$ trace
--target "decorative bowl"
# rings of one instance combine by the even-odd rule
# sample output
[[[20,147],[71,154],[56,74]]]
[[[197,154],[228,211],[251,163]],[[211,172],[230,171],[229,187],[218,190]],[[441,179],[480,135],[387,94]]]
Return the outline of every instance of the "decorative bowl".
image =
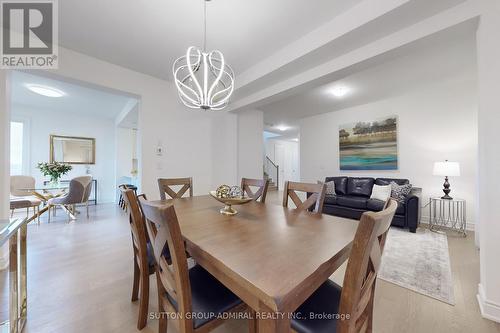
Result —
[[[210,195],[218,201],[226,205],[225,206],[225,207],[220,210],[220,213],[225,215],[229,215],[231,216],[237,214],[237,210],[236,210],[231,206],[235,205],[240,205],[245,204],[252,201],[253,199],[249,197],[242,197],[226,198],[222,198],[217,196],[216,191],[209,191]]]

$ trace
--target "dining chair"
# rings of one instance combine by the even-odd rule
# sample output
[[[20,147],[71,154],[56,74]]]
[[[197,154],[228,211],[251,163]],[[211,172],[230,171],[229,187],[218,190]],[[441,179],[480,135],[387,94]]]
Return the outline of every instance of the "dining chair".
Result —
[[[125,185],[120,185],[119,188],[121,196],[128,208],[134,260],[134,271],[132,295],[131,302],[139,301],[139,312],[137,326],[138,330],[142,330],[146,326],[147,322],[149,299],[149,276],[155,272],[155,263],[149,238],[146,229],[144,216],[141,210],[138,197],[147,198],[142,194],[137,196],[136,192]],[[169,258],[169,254],[165,255]]]
[[[28,189],[34,189],[36,182],[35,178],[31,176],[16,175],[14,176],[10,176],[10,194],[11,196],[10,201],[11,217],[12,217],[16,209],[26,209],[27,217],[29,216],[29,212],[30,208],[33,208],[33,213],[34,215],[38,214],[37,219],[40,224],[39,213],[39,206],[43,203],[40,199],[32,195],[32,191]]]
[[[372,332],[374,296],[377,275],[380,267],[381,259],[388,231],[395,212],[397,208],[397,202],[391,198],[386,208],[379,212],[365,212],[361,217],[353,242],[344,278],[343,287],[328,279],[297,309],[296,314],[307,314],[307,316],[300,315],[292,316],[291,326],[297,333],[324,332],[349,333]],[[328,319],[316,319],[308,314],[338,314],[341,320],[333,316]]]
[[[71,215],[76,213],[75,205],[80,204],[86,204],[86,210],[87,218],[89,218],[89,204],[88,200],[92,189],[92,176],[88,176],[83,176],[74,178],[70,181],[68,193],[63,196],[52,198],[48,200],[48,222],[50,222],[50,211],[52,207],[60,206],[67,211],[69,220],[73,219]]]
[[[325,197],[326,185],[322,184],[305,183],[297,182],[286,181],[285,183],[283,197],[283,206],[288,208],[288,201],[290,197],[292,201],[295,204],[297,211],[305,211],[311,209],[315,213],[322,213],[323,205]],[[308,196],[303,202],[300,198],[296,192],[304,192],[308,194]]]
[[[186,250],[174,206],[151,202],[140,197],[140,203],[146,219],[146,225],[156,261],[156,275],[160,315],[159,316],[159,333],[166,333],[168,324],[166,314],[170,314],[169,319],[174,314],[176,324],[179,332],[184,333],[194,332],[198,333],[211,331],[222,324],[226,313],[233,313],[247,310],[246,305],[241,300],[198,264],[188,269]],[[167,259],[162,252],[165,247],[169,247],[172,265],[168,265]],[[250,324],[250,332],[255,329]],[[193,312],[197,316],[188,316]]]
[[[193,195],[193,189],[192,177],[186,178],[159,178],[158,183],[160,194],[161,200],[167,200],[166,193],[171,199],[180,198],[185,194],[188,189],[189,191],[189,196],[192,197]],[[183,186],[176,192],[171,186]]]
[[[127,204],[123,197],[123,193],[121,192],[120,192],[118,204],[124,211],[127,211]],[[133,190],[137,196],[137,193],[138,187],[132,184],[120,184],[118,187],[120,190],[122,186],[123,187],[127,189]]]
[[[260,197],[260,202],[263,203],[265,202],[269,184],[269,180],[263,179],[256,179],[242,178],[241,183],[241,188],[244,194],[246,193],[249,197],[253,198],[254,201],[257,201]],[[254,193],[252,188],[258,188]]]

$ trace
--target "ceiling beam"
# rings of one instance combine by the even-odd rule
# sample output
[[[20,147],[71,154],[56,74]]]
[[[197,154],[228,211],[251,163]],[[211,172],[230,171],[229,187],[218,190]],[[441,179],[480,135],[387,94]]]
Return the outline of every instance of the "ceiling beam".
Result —
[[[261,77],[270,73],[298,59],[340,37],[397,8],[411,1],[412,0],[364,0],[349,10],[337,16],[332,20],[293,42],[282,49],[246,70],[237,77],[237,89],[241,88]]]
[[[313,86],[317,86],[336,79],[334,75],[342,72],[360,70],[355,66],[381,55],[436,33],[445,29],[476,18],[480,15],[480,9],[475,0],[469,0],[457,6],[423,20],[418,23],[398,31],[317,66],[311,68],[272,85],[265,87],[254,93],[232,102],[229,107],[229,111],[238,111],[250,108],[255,108],[273,101],[304,90]],[[347,73],[342,73],[343,77]]]

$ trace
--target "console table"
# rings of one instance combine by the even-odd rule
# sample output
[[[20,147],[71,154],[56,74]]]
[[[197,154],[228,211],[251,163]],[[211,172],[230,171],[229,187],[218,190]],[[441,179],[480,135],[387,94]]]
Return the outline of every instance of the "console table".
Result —
[[[443,199],[439,197],[431,197],[429,202],[430,218],[429,224],[431,231],[438,231],[447,228],[456,231],[465,237],[466,235],[466,201],[463,199]]]
[[[27,316],[27,224],[27,219],[12,219],[6,220],[0,219],[0,247],[8,241],[9,243],[9,321],[0,324],[0,332],[20,333],[23,330]]]

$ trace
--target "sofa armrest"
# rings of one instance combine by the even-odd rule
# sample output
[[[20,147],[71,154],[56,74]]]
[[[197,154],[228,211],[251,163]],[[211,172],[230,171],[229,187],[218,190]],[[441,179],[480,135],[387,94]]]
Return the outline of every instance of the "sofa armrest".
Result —
[[[411,232],[415,232],[420,222],[420,197],[414,194],[410,194],[405,198],[406,214],[405,218],[406,220],[406,225]]]

